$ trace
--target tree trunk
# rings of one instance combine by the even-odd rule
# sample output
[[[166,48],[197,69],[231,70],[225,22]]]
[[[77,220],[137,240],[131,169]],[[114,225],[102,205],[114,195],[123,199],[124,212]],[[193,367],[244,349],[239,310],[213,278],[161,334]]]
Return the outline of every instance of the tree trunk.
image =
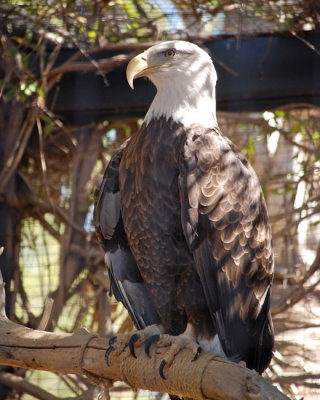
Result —
[[[90,202],[90,194],[94,185],[92,181],[92,173],[102,148],[101,139],[101,130],[96,126],[93,128],[78,128],[78,132],[75,133],[76,144],[74,157],[72,165],[72,180],[69,213],[69,219],[80,229],[77,229],[73,226],[67,224],[61,245],[60,262],[60,286],[54,298],[54,304],[51,316],[51,330],[57,322],[61,311],[66,301],[70,295],[70,287],[79,274],[87,265],[87,260],[83,253],[73,250],[76,248],[87,249],[87,242],[85,224]]]
[[[0,248],[3,248],[3,253],[1,257],[0,268],[5,282],[6,308],[6,314],[10,317],[14,316],[15,293],[13,284],[15,276],[19,267],[19,263],[21,216],[18,197],[18,188],[17,169],[23,155],[34,125],[36,109],[30,108],[25,104],[17,100],[13,100],[7,103],[1,99],[0,102],[0,203]],[[10,389],[0,384],[0,400],[4,399],[11,393]]]

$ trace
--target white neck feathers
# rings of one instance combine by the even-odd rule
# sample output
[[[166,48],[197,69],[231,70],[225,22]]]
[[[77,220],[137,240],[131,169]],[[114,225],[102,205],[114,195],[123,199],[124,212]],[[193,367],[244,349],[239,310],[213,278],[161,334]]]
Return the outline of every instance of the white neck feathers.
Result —
[[[167,119],[172,118],[175,122],[180,123],[187,127],[193,124],[199,124],[206,128],[213,128],[217,126],[216,113],[216,103],[214,98],[199,95],[197,99],[190,100],[187,94],[182,93],[178,96],[176,91],[172,87],[172,91],[158,91],[145,117],[144,121],[148,124],[153,119],[158,119],[163,116]]]

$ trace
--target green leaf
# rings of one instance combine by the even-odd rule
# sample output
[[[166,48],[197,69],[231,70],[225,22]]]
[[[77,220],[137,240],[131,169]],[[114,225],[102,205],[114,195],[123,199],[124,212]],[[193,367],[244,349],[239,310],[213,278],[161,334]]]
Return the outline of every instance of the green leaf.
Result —
[[[319,140],[320,138],[320,132],[313,132],[312,135],[312,139],[317,140]]]
[[[42,98],[46,97],[45,96],[44,92],[42,88],[37,88],[37,90],[36,91],[38,95]]]

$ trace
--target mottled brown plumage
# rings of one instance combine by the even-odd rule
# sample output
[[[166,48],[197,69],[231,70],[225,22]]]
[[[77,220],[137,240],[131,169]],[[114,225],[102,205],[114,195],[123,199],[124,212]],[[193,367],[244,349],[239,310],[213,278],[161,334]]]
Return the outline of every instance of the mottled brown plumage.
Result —
[[[249,367],[261,373],[271,361],[273,345],[273,332],[269,309],[270,303],[270,289],[273,273],[273,256],[271,246],[271,235],[264,198],[256,175],[249,163],[232,142],[222,135],[217,127],[204,127],[198,123],[187,125],[164,116],[150,119],[121,147],[111,160],[106,170],[95,210],[95,225],[104,245],[111,281],[111,287],[117,299],[123,302],[139,330],[152,324],[160,324],[165,332],[174,335],[181,334],[186,329],[187,323],[192,324],[198,342],[212,342],[217,334],[225,356],[235,361],[244,360]]]

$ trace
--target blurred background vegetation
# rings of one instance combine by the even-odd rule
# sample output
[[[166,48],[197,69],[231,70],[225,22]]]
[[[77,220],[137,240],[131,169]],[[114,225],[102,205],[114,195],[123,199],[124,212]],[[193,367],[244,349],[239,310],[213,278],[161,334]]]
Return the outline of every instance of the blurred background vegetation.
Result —
[[[71,0],[1,0],[0,5],[0,244],[4,248],[0,263],[6,286],[6,311],[10,319],[32,328],[71,332],[84,325],[92,331],[104,335],[132,329],[132,324],[123,308],[108,295],[109,284],[102,253],[92,225],[94,193],[105,167],[114,151],[142,123],[140,118],[119,113],[79,123],[55,111],[55,98],[61,85],[69,79],[71,72],[81,72],[80,79],[85,80],[90,70],[100,78],[100,84],[108,87],[111,72],[116,68],[124,66],[132,56],[155,41],[176,38],[191,40],[204,45],[212,39],[229,35],[239,39],[242,35],[283,34],[293,36],[320,57],[320,50],[304,38],[303,31],[319,31],[320,7],[318,0],[253,0],[246,2],[226,0]],[[320,397],[320,305],[319,301],[320,233],[319,225],[320,205],[320,109],[316,105],[299,103],[246,112],[218,112],[220,128],[242,149],[258,173],[266,198],[272,224],[276,266],[276,274],[273,292],[273,311],[277,338],[277,350],[273,361],[265,376],[293,398],[315,399]],[[97,398],[99,390],[85,377],[9,368],[2,366],[0,370],[0,399],[39,399],[48,400],[78,398],[85,400]],[[139,391],[135,394],[121,382],[109,391],[111,398],[161,398],[159,394]],[[106,59],[97,59],[95,55],[102,49],[116,52]],[[75,98],[68,107],[75,107],[79,99]],[[79,91],[78,95],[85,100],[87,94]],[[319,70],[312,79],[319,79]]]

